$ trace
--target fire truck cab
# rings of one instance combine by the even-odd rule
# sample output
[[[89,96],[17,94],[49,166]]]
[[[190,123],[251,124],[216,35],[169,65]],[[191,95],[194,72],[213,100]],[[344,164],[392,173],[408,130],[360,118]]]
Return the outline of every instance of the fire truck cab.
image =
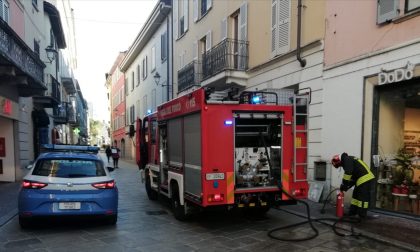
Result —
[[[307,173],[307,114],[309,95],[296,95],[289,91],[285,95],[281,92],[244,92],[235,95],[230,92],[221,92],[202,88],[170,101],[158,107],[157,112],[146,116],[143,120],[137,119],[136,126],[137,160],[149,199],[156,200],[160,194],[171,199],[174,214],[177,219],[183,220],[196,209],[222,206],[228,208],[251,208],[261,213],[268,211],[271,206],[296,203],[293,199],[287,197],[282,191],[283,190],[297,198],[306,198],[308,192]]]

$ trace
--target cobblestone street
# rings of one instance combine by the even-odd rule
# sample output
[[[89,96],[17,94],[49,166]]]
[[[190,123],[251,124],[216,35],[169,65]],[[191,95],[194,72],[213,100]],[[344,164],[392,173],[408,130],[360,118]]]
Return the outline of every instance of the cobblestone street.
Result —
[[[330,226],[315,224],[321,233],[317,238],[303,242],[283,242],[272,239],[267,236],[267,232],[274,228],[302,221],[300,217],[286,212],[273,209],[263,218],[251,218],[236,211],[230,212],[206,212],[199,214],[189,221],[183,223],[176,220],[171,213],[167,200],[162,199],[156,202],[149,201],[140,180],[140,173],[135,165],[122,161],[119,169],[114,172],[119,189],[119,218],[116,226],[110,226],[97,222],[81,220],[71,221],[60,221],[41,223],[27,230],[20,229],[17,215],[0,228],[0,251],[169,251],[324,251],[405,251],[398,248],[363,237],[340,237],[334,234]],[[289,236],[297,234],[304,235],[312,233],[308,224],[289,231],[276,234]]]

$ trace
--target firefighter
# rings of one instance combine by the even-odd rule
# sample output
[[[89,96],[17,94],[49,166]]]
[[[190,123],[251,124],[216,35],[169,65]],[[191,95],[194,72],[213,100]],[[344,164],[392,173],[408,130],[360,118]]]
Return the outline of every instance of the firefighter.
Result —
[[[362,218],[366,217],[369,205],[370,199],[370,192],[371,184],[374,178],[375,178],[368,165],[358,158],[353,156],[350,156],[346,153],[342,153],[341,156],[337,155],[333,156],[331,161],[332,165],[336,168],[343,167],[344,171],[344,174],[342,182],[340,186],[340,191],[346,191],[352,187],[355,186],[352,197],[351,204],[348,215],[351,216],[359,215]]]

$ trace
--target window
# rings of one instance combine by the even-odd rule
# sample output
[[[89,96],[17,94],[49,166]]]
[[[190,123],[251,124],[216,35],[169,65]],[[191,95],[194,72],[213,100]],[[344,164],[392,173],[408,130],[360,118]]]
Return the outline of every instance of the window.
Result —
[[[272,57],[278,55],[283,54],[289,51],[290,43],[290,18],[291,4],[290,0],[272,0],[271,13],[271,41],[272,39],[271,46],[271,53]],[[244,21],[240,16],[239,21],[241,28]]]
[[[52,29],[50,29],[50,42],[49,46],[55,48],[55,38],[54,33]]]
[[[2,19],[7,23],[9,23],[9,3],[5,0],[0,0],[0,15],[1,19]]]
[[[136,103],[136,107],[137,115],[135,116],[140,117],[141,117],[140,112],[141,111],[140,104],[140,100],[137,100]]]
[[[135,120],[135,106],[133,105],[131,106],[130,107],[130,112],[129,117],[130,115],[130,121],[129,119],[130,124],[134,124]]]
[[[148,73],[147,61],[147,57],[146,55],[143,59],[142,66],[143,64],[142,75],[144,81],[147,77]]]
[[[34,51],[39,57],[40,52],[40,48],[39,43],[38,41],[34,40]]]
[[[125,78],[124,83],[124,88],[126,96],[128,95],[128,80],[129,79]]]
[[[188,28],[188,9],[189,3],[188,5],[188,0],[179,0],[177,1],[173,1],[174,25],[173,23],[174,30],[174,34],[175,38],[179,38],[180,37],[187,32]]]
[[[151,49],[151,69],[152,71],[156,69],[156,48],[154,45]]]
[[[156,94],[156,89],[153,89],[152,92],[152,110],[155,111],[156,111],[157,106],[156,101],[156,97],[157,99]]]
[[[398,16],[399,8],[399,0],[378,0],[377,13],[377,24],[382,24],[387,22],[392,21],[392,19]]]
[[[53,177],[68,178],[93,177],[106,176],[106,174],[103,166],[100,162],[92,160],[74,159],[44,159],[37,163],[36,167],[34,169],[32,175]]]
[[[37,11],[38,9],[38,0],[32,0],[32,4],[36,9]]]
[[[134,89],[134,81],[135,83],[134,75],[134,71],[132,71],[131,78],[131,91],[135,90]]]
[[[140,71],[140,64],[138,64],[137,67],[137,87],[140,83],[140,78],[141,80]]]
[[[194,4],[193,13],[194,22],[198,21],[200,19],[207,14],[210,9],[212,6],[212,0],[193,0],[193,6]]]
[[[148,106],[147,105],[147,95],[146,95],[144,96],[143,97],[143,115],[147,115]]]
[[[167,58],[167,32],[165,31],[161,36],[161,59],[163,63]]]
[[[420,1],[418,0],[406,0],[405,12],[408,13],[406,12],[411,12],[415,10],[420,10]]]

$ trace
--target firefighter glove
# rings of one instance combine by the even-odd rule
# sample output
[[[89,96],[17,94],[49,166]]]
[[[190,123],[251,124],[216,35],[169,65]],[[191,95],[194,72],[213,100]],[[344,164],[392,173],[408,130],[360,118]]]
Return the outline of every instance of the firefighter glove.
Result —
[[[347,191],[348,190],[347,186],[346,186],[343,184],[341,184],[340,187],[340,191]]]

